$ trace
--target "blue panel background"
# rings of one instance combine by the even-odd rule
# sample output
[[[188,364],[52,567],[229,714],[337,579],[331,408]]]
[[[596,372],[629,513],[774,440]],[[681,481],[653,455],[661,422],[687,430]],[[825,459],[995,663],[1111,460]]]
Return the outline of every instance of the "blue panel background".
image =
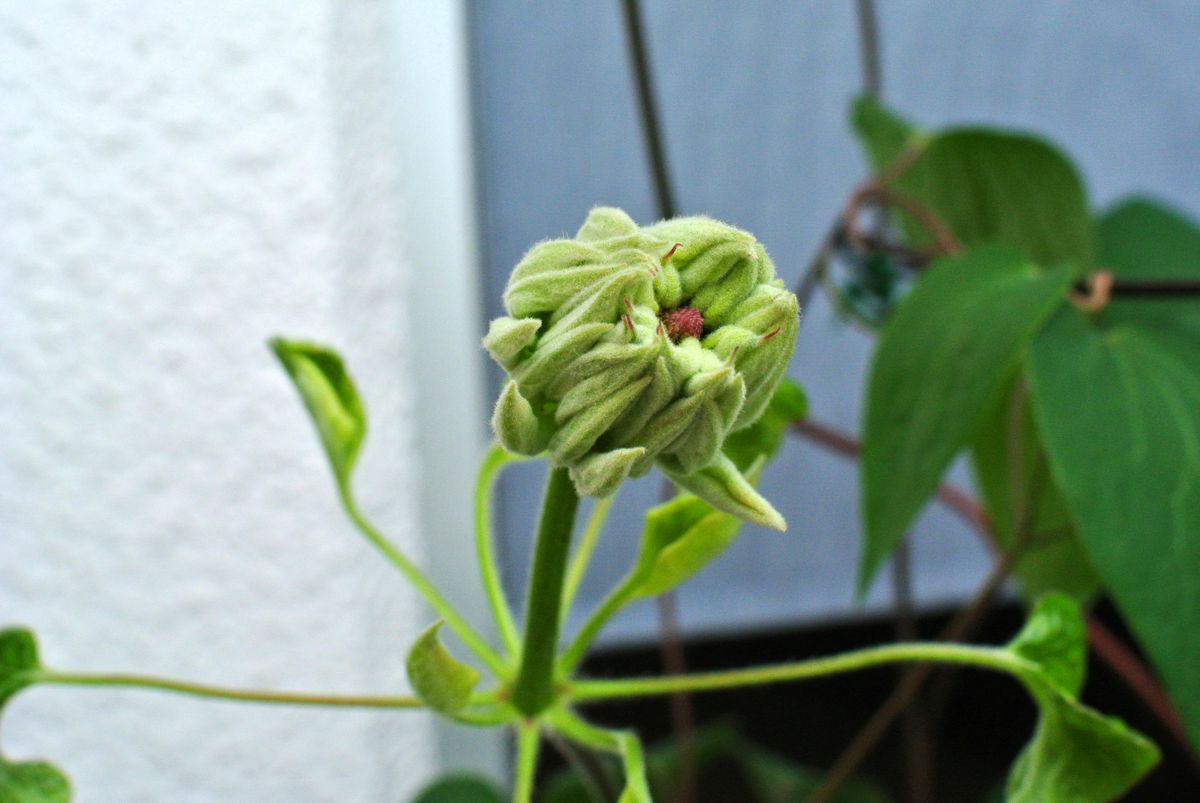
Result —
[[[1080,163],[1098,207],[1132,191],[1148,191],[1194,215],[1200,212],[1200,124],[1195,47],[1200,38],[1200,4],[1179,0],[1150,4],[1103,0],[1074,4],[1029,0],[985,3],[879,2],[885,99],[925,126],[971,121],[1034,129],[1062,143]],[[864,166],[845,122],[847,103],[860,86],[853,4],[820,2],[721,3],[648,0],[643,5],[673,179],[683,213],[707,213],[754,232],[767,246],[785,279],[794,283]],[[617,204],[645,223],[655,217],[617,1],[570,3],[471,2],[478,163],[489,317],[502,313],[499,301],[506,275],[530,243],[573,233],[593,204]],[[682,620],[690,633],[705,633],[861,614],[885,603],[888,583],[878,582],[865,608],[852,605],[852,587],[859,535],[857,480],[854,464],[793,441],[762,484],[792,525],[784,536],[749,528],[732,550],[681,591]],[[807,310],[792,373],[808,389],[814,417],[856,431],[868,339],[835,319],[821,298]],[[987,558],[973,535],[947,512],[934,507],[923,516],[914,539],[917,596],[926,605],[951,600],[974,588],[987,570]],[[621,575],[635,551],[641,510],[654,501],[658,481],[653,476],[624,489],[582,596],[585,610]],[[521,467],[502,483],[503,537],[507,582],[522,588],[542,476],[538,468]],[[642,639],[656,631],[653,607],[649,603],[631,608],[613,626],[609,638]],[[954,478],[970,481],[960,465]]]

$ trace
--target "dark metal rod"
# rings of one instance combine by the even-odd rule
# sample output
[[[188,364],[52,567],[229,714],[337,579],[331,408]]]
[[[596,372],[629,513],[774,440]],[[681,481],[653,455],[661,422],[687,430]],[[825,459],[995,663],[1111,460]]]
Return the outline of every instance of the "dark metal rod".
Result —
[[[632,64],[640,110],[642,128],[651,170],[659,215],[664,219],[674,217],[676,209],[660,128],[660,119],[657,107],[639,7],[637,0],[622,0],[627,43]]]

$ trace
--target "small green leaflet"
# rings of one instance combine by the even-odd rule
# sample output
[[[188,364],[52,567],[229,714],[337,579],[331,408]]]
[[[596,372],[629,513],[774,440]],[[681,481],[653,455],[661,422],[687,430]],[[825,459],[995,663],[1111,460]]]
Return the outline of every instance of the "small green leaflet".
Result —
[[[506,803],[507,797],[489,779],[473,775],[456,773],[445,776],[437,780],[418,794],[411,803]]]
[[[68,803],[71,797],[71,786],[66,776],[53,765],[43,762],[11,762],[0,756],[0,803]],[[12,697],[35,682],[37,674],[42,668],[36,638],[30,630],[23,628],[0,629],[0,712]]]
[[[763,454],[768,461],[777,453],[785,437],[788,427],[795,421],[803,419],[807,414],[808,407],[807,398],[802,387],[789,377],[784,377],[760,418],[750,426],[730,434],[725,441],[724,450],[741,472],[745,472]]]
[[[454,714],[463,709],[470,700],[471,694],[481,677],[476,669],[455,659],[438,639],[438,632],[442,624],[441,620],[428,627],[418,638],[411,649],[406,662],[407,675],[416,695],[432,709],[445,714]]]
[[[34,675],[41,669],[36,638],[30,630],[23,628],[8,628],[0,632],[0,710],[17,693],[34,682]]]
[[[1086,315],[1072,308],[1062,309],[1035,339],[1028,360],[1037,425],[1043,434],[1052,472],[1061,487],[1089,557],[1122,614],[1162,676],[1185,721],[1193,744],[1200,744],[1200,643],[1200,594],[1195,580],[1200,567],[1200,318],[1195,299],[1151,301],[1118,297],[1097,315]],[[1172,212],[1139,202],[1122,206],[1100,220],[1101,259],[1120,278],[1200,278],[1200,231]]]
[[[1024,348],[1055,307],[1063,303],[1072,275],[1067,267],[1043,272],[1012,247],[982,246],[934,263],[897,309],[882,332],[868,379],[862,462],[863,500],[866,535],[859,573],[859,591],[863,593],[879,567],[904,536],[958,452],[969,443],[981,421],[1003,392]]]
[[[367,429],[364,407],[340,356],[331,349],[311,343],[273,338],[270,346],[288,372],[315,424],[339,485],[346,488]]]
[[[860,95],[851,104],[850,122],[864,149],[873,170],[880,171],[892,163],[909,147],[923,140],[917,128],[881,103],[873,95]]]
[[[0,757],[0,803],[69,803],[72,795],[71,785],[67,777],[53,765],[43,762],[9,762]]]
[[[1013,765],[1006,789],[1006,803],[1106,803],[1127,791],[1159,761],[1159,753],[1154,744],[1116,718],[1104,716],[1078,702],[1077,697],[1084,679],[1086,658],[1085,627],[1076,602],[1064,594],[1048,594],[1039,600],[1024,627],[1007,649],[1030,666],[1020,674],[1039,707],[1039,720],[1034,736]]]

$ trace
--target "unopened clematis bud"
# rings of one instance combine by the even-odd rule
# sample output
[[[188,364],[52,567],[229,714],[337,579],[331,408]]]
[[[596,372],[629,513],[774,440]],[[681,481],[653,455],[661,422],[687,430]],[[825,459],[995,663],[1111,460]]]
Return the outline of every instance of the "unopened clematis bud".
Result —
[[[547,450],[553,463],[568,468],[580,494],[606,497],[628,476],[641,476],[657,463],[673,481],[718,508],[763,525],[783,530],[783,518],[741,475],[721,450],[727,434],[751,424],[761,415],[787,368],[799,330],[798,300],[775,275],[774,266],[763,247],[750,234],[706,217],[677,218],[641,228],[620,209],[596,208],[574,238],[549,241],[534,245],[512,272],[504,298],[509,315],[493,321],[483,345],[511,377],[496,406],[492,424],[505,448],[528,455]]]

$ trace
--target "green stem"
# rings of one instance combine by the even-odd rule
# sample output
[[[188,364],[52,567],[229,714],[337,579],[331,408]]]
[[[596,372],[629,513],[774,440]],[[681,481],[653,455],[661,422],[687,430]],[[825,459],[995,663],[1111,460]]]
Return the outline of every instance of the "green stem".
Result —
[[[596,637],[611,618],[625,606],[633,596],[636,585],[632,578],[628,578],[606,596],[593,612],[559,659],[557,667],[560,675],[569,676],[577,666]]]
[[[480,466],[475,493],[475,543],[483,582],[489,604],[505,647],[511,655],[516,655],[520,647],[520,637],[512,612],[505,595],[492,545],[491,530],[490,496],[497,474],[504,465],[524,459],[510,453],[497,443],[493,445]]]
[[[532,803],[537,761],[540,745],[540,736],[537,724],[533,722],[523,722],[518,729],[516,774],[513,798],[513,803]]]
[[[561,619],[565,621],[573,604],[580,585],[585,575],[609,512],[615,499],[615,494],[596,500],[575,553],[568,569],[563,597]]]
[[[64,672],[45,670],[37,673],[31,678],[33,682],[51,685],[134,688],[177,693],[196,697],[271,704],[388,709],[425,707],[417,698],[409,696],[346,695],[299,692],[283,692],[232,688],[138,674]]]
[[[550,722],[553,727],[567,737],[587,747],[620,755],[624,766],[626,794],[636,801],[651,801],[651,795],[646,773],[644,755],[641,743],[636,734],[630,731],[614,731],[592,725],[566,709],[559,709],[551,715]],[[626,796],[622,796],[621,801],[627,800]]]
[[[413,563],[366,519],[360,511],[348,487],[343,484],[339,488],[340,499],[347,514],[357,528],[381,553],[401,571],[465,645],[473,652],[499,677],[507,677],[511,670],[503,660],[465,620],[441,594],[417,566]]]
[[[833,656],[785,664],[726,671],[644,679],[577,681],[570,685],[567,698],[575,702],[585,702],[671,694],[679,692],[701,692],[806,679],[861,670],[881,665],[902,662],[936,662],[975,666],[1013,674],[1023,678],[1033,667],[1004,648],[917,642],[868,648]]]
[[[547,482],[535,545],[526,606],[526,626],[520,665],[513,690],[512,704],[527,716],[535,716],[552,703],[555,697],[554,680],[554,660],[557,647],[564,578],[574,520],[579,501],[567,468],[551,468]]]

